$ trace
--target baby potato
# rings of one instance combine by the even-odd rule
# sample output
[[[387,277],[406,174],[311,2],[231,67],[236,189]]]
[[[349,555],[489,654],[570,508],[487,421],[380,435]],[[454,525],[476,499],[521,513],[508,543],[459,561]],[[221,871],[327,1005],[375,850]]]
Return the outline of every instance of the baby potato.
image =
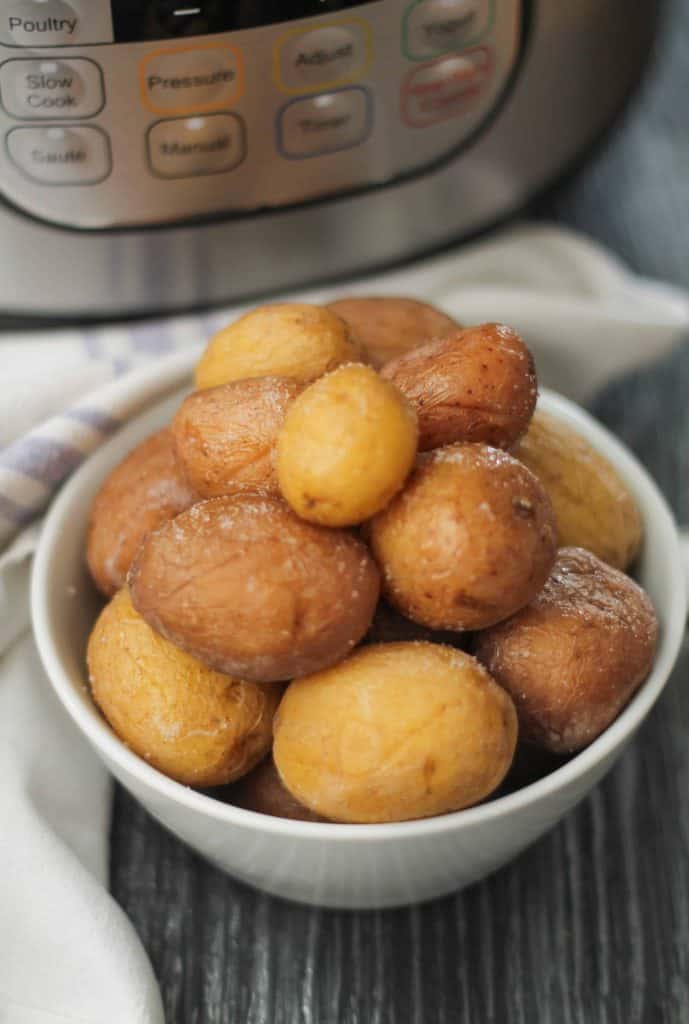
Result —
[[[648,674],[654,658],[657,636],[657,623],[653,607],[645,592],[631,579],[581,548],[562,548],[541,594],[512,617],[476,636],[476,656],[515,700],[523,739],[556,754],[574,753],[591,743],[614,720]]]
[[[316,527],[301,520],[279,499],[260,495],[238,495],[207,500],[197,504],[149,536],[140,549],[128,574],[133,605],[156,631],[209,666],[236,677],[261,682],[284,680],[325,667],[343,658],[366,633],[374,613],[379,593],[379,573],[364,543],[349,533]]]
[[[355,361],[361,357],[360,348],[352,339],[349,329],[342,319],[324,307],[299,303],[284,303],[257,307],[217,333],[212,339],[196,367],[195,380],[197,389],[208,388],[247,378],[271,376],[284,376],[309,383],[343,363]]]
[[[455,442],[483,442],[499,448],[509,448],[527,429],[536,405],[538,388],[533,356],[519,335],[506,325],[491,323],[455,331],[443,338],[431,342],[387,364],[381,372],[407,396],[417,413],[419,424],[419,449],[425,451]]]
[[[355,823],[389,822],[439,815],[479,802],[497,787],[509,768],[517,739],[517,718],[512,701],[471,656],[451,648],[429,643],[401,643],[364,647],[333,668],[294,681],[286,691],[274,720],[274,759],[282,781],[296,799],[318,813],[336,821]]]
[[[253,490],[279,494],[275,464],[275,443],[288,406],[302,389],[300,382],[288,378],[263,377],[243,380],[195,392],[186,398],[173,420],[172,431],[176,456],[186,479],[199,497],[206,498]]]
[[[214,786],[227,784],[249,771],[269,751],[272,739],[272,718],[281,696],[281,689],[238,680],[211,670],[155,633],[133,608],[127,589],[121,590],[100,614],[89,640],[87,658],[93,698],[119,737],[136,753],[165,774],[188,786]]]
[[[281,492],[293,509],[304,519],[327,526],[345,526],[360,523],[383,508],[404,483],[416,456],[417,428],[415,413],[398,390],[369,367],[359,364],[350,364],[339,368],[309,386],[289,407],[277,441],[277,471]]]
[[[643,536],[642,519],[634,498],[612,465],[569,425],[538,409],[528,430],[512,453],[539,478],[548,493],[555,511],[559,546],[572,546],[586,548],[615,568],[625,569],[633,562],[639,551]]]
[[[386,601],[380,600],[372,622],[365,639],[366,644],[386,644],[396,642],[425,641],[457,647],[464,649],[468,644],[468,634],[449,631],[433,630],[419,624],[404,616]]]
[[[375,559],[382,570],[385,597],[406,616],[433,629],[467,630],[484,628],[507,617],[534,598],[550,573],[556,552],[555,523],[549,499],[534,474],[507,453],[480,444],[457,444],[422,455],[406,487],[371,523],[370,540]]]
[[[254,812],[295,820],[312,821],[328,821],[299,803],[285,787],[276,769],[272,756],[269,756],[234,785],[229,795],[229,800],[232,804]]]
[[[394,296],[384,297],[353,297],[338,298],[326,307],[341,317],[349,326],[354,337],[362,345],[370,363],[375,367],[379,368],[389,361],[435,338],[442,337],[461,326],[454,320],[430,304],[411,299]]]
[[[188,507],[197,499],[182,476],[176,463],[170,430],[164,429],[140,444],[110,473],[96,496],[91,511],[87,540],[87,563],[96,586],[108,598],[124,585],[127,572],[138,547],[146,534]]]

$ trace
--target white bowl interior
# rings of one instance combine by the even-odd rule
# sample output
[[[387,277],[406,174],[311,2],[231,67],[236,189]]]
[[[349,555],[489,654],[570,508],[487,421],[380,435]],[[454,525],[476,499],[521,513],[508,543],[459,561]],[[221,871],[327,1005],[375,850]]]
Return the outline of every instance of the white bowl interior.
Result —
[[[335,894],[328,876],[312,899],[306,878],[291,888],[284,877],[265,881],[257,868],[238,866],[235,858],[207,838],[201,843],[199,821],[223,824],[254,840],[267,835],[304,843],[340,844],[358,840],[364,857],[364,846],[387,840],[412,839],[418,844],[447,832],[456,837],[504,819],[513,831],[520,817],[529,823],[522,846],[546,829],[596,781],[632,735],[662,690],[677,656],[686,621],[686,595],[676,527],[665,502],[647,473],[627,450],[587,414],[567,400],[547,391],[541,395],[540,406],[570,423],[612,461],[638,501],[645,524],[645,543],[636,574],[652,598],[661,626],[659,649],[650,677],[615,722],[592,745],[555,772],[521,790],[479,806],[437,818],[386,825],[334,825],[291,821],[254,814],[191,790],[163,776],[125,747],[97,711],[89,694],[84,657],[88,635],[100,605],[84,565],[85,536],[91,502],[103,479],[134,445],[167,422],[187,389],[182,389],[135,420],[98,450],[68,482],[47,516],[35,562],[32,586],[32,612],[38,647],[47,672],[63,705],[118,777],[166,824],[211,858],[252,883],[291,897],[342,906],[383,906],[436,895],[486,873],[520,847],[516,840],[505,844],[505,856],[497,856],[495,836],[490,841],[493,848],[461,878],[450,873],[425,887],[418,885],[385,893],[386,881],[380,879],[380,864],[371,867],[368,889],[359,877],[368,870],[360,862],[350,868],[358,877],[359,896],[344,888],[342,896]],[[370,896],[377,885],[381,892],[380,898]],[[351,870],[341,864],[338,875]]]

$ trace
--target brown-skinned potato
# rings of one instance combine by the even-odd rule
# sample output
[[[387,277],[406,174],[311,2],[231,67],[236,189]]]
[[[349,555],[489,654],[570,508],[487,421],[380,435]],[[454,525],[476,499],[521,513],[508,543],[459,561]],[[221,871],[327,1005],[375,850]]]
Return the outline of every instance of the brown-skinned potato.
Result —
[[[252,378],[194,392],[185,399],[171,423],[175,453],[183,474],[192,489],[202,498],[206,498],[258,490],[275,495],[279,494],[275,462],[275,443],[288,407],[304,386],[293,379],[277,377]]]
[[[228,795],[229,802],[244,809],[273,816],[296,820],[322,822],[329,820],[310,810],[294,798],[282,782],[275,766],[273,758],[269,756],[234,785]]]
[[[191,505],[197,498],[183,477],[175,460],[171,432],[167,428],[155,434],[137,446],[108,476],[97,494],[92,507],[87,539],[87,564],[97,587],[105,596],[110,597],[123,586],[134,555],[146,534]]]
[[[549,494],[556,516],[559,546],[586,548],[613,567],[624,570],[633,562],[639,551],[643,537],[643,526],[640,513],[634,498],[612,465],[568,424],[538,409],[527,432],[512,453],[535,473]]]
[[[274,759],[281,779],[294,797],[317,813],[339,822],[366,823],[405,820],[446,813],[481,801],[500,784],[511,763],[517,736],[517,719],[512,701],[475,659],[464,653],[442,645],[418,642],[377,645],[361,648],[336,667],[294,681],[287,689],[274,720]]]
[[[139,551],[128,576],[133,605],[156,631],[209,666],[239,678],[262,682],[285,680],[329,665],[343,658],[366,633],[374,613],[379,593],[379,573],[364,543],[349,532],[325,529],[302,521],[279,499],[261,495],[238,495],[205,500],[149,536]]]
[[[386,600],[381,599],[365,639],[366,644],[384,644],[388,643],[422,641],[448,645],[462,649],[467,649],[469,645],[469,635],[465,633],[430,629],[404,616]]]
[[[455,320],[431,305],[417,300],[393,296],[383,297],[360,297],[352,296],[339,299],[329,303],[327,308],[339,315],[349,326],[353,335],[362,346],[372,366],[379,368],[393,359],[435,338],[441,337],[459,327]]]
[[[549,499],[540,483],[529,470],[505,452],[478,444],[458,444],[421,455],[405,488],[370,524],[370,544],[382,572],[385,597],[406,616],[433,629],[467,630],[480,629],[506,618],[533,598],[544,584],[556,556],[555,522]]]
[[[125,588],[118,593],[102,612],[89,639],[87,659],[93,697],[117,734],[134,752],[170,777],[188,785],[208,787],[227,784],[247,772],[269,751],[272,737],[272,719],[282,693],[281,686],[264,686],[235,679],[209,669],[155,633],[135,610]]]
[[[555,566],[539,596],[512,617],[477,635],[474,653],[514,699],[520,721],[521,735],[529,742],[557,754],[574,753],[591,743],[616,717],[646,677],[654,659],[658,624],[649,598],[633,580],[581,548],[561,548]]]
[[[535,368],[530,351],[515,330],[500,324],[485,324],[452,332],[384,365],[382,375],[393,382],[412,403],[419,421],[419,449],[424,451],[456,442],[484,442],[494,447],[509,448],[527,429],[536,405],[538,390]]]

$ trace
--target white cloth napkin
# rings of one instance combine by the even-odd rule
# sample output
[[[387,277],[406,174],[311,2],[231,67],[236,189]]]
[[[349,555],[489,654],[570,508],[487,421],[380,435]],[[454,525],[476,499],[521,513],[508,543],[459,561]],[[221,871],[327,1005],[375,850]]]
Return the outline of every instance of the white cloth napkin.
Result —
[[[148,959],[133,929],[107,891],[107,846],[110,788],[104,769],[60,708],[41,669],[28,628],[28,573],[39,527],[32,525],[64,478],[121,423],[180,383],[190,346],[200,347],[214,330],[240,310],[135,325],[0,336],[3,393],[0,420],[0,558],[0,809],[0,1024],[159,1024],[163,1019],[162,1004]],[[633,276],[600,247],[566,230],[525,226],[431,260],[325,291],[300,293],[300,298],[317,301],[342,293],[407,294],[432,301],[465,323],[502,319],[521,330],[535,351],[543,381],[581,399],[614,373],[661,355],[689,328],[689,297],[677,290]]]

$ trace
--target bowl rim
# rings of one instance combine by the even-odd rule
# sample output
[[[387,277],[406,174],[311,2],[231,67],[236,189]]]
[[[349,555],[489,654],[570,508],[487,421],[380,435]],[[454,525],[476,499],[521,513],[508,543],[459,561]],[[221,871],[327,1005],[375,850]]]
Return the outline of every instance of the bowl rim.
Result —
[[[667,682],[682,644],[687,616],[687,596],[677,525],[664,497],[642,464],[617,438],[580,406],[549,389],[540,389],[539,407],[576,427],[611,462],[635,491],[644,493],[644,503],[651,506],[651,514],[658,519],[666,548],[670,553],[670,573],[665,585],[673,594],[651,673],[617,718],[593,743],[550,774],[513,792],[478,805],[439,816],[400,822],[365,824],[309,822],[269,816],[226,803],[168,778],[128,748],[102,717],[93,717],[80,701],[71,678],[62,663],[53,634],[47,578],[67,512],[82,489],[82,482],[91,476],[94,460],[107,460],[107,452],[119,442],[124,431],[120,430],[87,459],[61,490],[46,516],[33,564],[30,601],[33,629],[42,665],[61,704],[100,756],[146,788],[191,811],[241,828],[306,840],[348,842],[357,840],[376,841],[416,839],[479,825],[535,805],[578,781],[602,763],[630,738],[653,706]],[[124,426],[125,432],[170,398],[166,396]],[[180,391],[188,379],[185,373],[179,380]]]

